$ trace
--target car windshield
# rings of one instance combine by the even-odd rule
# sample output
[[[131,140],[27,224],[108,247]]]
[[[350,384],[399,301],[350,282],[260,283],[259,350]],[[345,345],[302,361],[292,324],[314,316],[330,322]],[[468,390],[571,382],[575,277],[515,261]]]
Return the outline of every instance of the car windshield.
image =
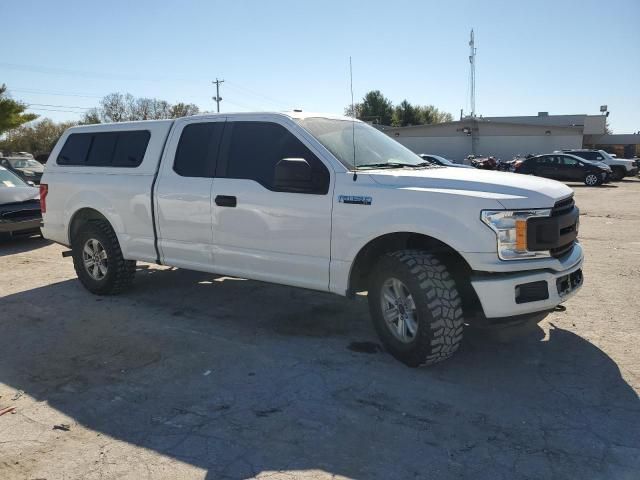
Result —
[[[430,165],[423,159],[380,131],[362,122],[313,117],[298,120],[300,125],[308,131],[343,164],[350,169],[354,169],[354,156],[356,168],[387,168],[420,167]]]
[[[455,164],[451,161],[445,158],[438,155],[431,155],[429,156],[435,159],[442,165],[449,166],[453,165]]]
[[[9,158],[11,159],[7,159],[13,168],[19,168],[17,169],[28,168],[37,168],[41,166],[41,164],[35,160],[31,159],[13,159]]]
[[[0,187],[21,187],[26,186],[26,183],[23,181],[16,175],[9,171],[5,169],[0,167]]]

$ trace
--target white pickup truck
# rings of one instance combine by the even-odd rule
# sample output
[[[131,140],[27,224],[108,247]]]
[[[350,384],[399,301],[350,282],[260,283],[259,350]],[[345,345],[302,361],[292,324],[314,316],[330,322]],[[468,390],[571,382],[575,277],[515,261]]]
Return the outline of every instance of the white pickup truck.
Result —
[[[44,237],[70,247],[75,269],[82,284],[94,294],[114,294],[129,286],[134,276],[136,260],[347,295],[367,291],[373,323],[389,353],[412,367],[448,359],[459,347],[465,324],[501,325],[538,320],[577,291],[582,283],[583,250],[577,240],[578,214],[571,189],[560,182],[510,173],[433,166],[378,130],[347,117],[293,112],[194,116],[180,119],[83,126],[67,129],[50,155],[40,187]]]

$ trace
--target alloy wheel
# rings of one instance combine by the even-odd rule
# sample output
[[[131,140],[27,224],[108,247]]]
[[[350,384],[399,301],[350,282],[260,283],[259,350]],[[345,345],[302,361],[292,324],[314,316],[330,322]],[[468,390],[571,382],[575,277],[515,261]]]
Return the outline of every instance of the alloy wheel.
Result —
[[[108,258],[107,253],[102,244],[97,239],[90,238],[85,242],[82,253],[84,266],[88,274],[95,280],[101,281],[107,275],[108,269]]]
[[[381,303],[382,313],[387,327],[396,339],[404,343],[409,343],[413,341],[417,333],[418,326],[416,305],[412,295],[404,283],[393,277],[388,279],[383,283],[381,291]]]

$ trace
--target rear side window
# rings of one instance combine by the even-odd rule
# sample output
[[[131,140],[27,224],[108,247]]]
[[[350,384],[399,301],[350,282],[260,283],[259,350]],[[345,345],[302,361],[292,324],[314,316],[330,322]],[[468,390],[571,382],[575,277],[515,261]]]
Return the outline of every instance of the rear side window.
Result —
[[[136,167],[142,163],[150,137],[150,131],[123,131],[120,132],[80,133],[70,135],[57,158],[57,164],[62,165],[81,166]]]
[[[213,177],[217,163],[218,153],[221,138],[224,127],[224,122],[202,122],[187,125],[183,130],[179,141],[174,162],[174,171],[181,176],[190,177]]]
[[[597,152],[585,151],[579,151],[577,152],[571,152],[571,153],[584,159],[593,161],[598,160],[603,160],[603,158],[601,154]]]
[[[71,134],[67,139],[57,159],[57,163],[60,165],[82,165],[86,164],[86,160],[92,138],[92,134]]]
[[[230,142],[228,149],[226,177],[230,178],[255,180],[265,188],[276,191],[290,191],[275,186],[275,166],[282,159],[304,158],[311,167],[311,181],[307,189],[303,192],[296,190],[297,193],[327,194],[329,185],[329,172],[322,162],[296,137],[288,130],[279,124],[267,122],[233,122],[232,126]]]

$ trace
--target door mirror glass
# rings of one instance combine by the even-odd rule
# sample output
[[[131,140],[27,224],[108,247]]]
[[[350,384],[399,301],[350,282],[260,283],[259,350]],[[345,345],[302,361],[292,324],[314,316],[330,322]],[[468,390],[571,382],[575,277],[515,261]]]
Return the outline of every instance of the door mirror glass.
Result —
[[[283,158],[275,165],[274,187],[278,190],[297,192],[296,191],[304,192],[312,189],[312,172],[311,167],[307,161],[303,158]]]

